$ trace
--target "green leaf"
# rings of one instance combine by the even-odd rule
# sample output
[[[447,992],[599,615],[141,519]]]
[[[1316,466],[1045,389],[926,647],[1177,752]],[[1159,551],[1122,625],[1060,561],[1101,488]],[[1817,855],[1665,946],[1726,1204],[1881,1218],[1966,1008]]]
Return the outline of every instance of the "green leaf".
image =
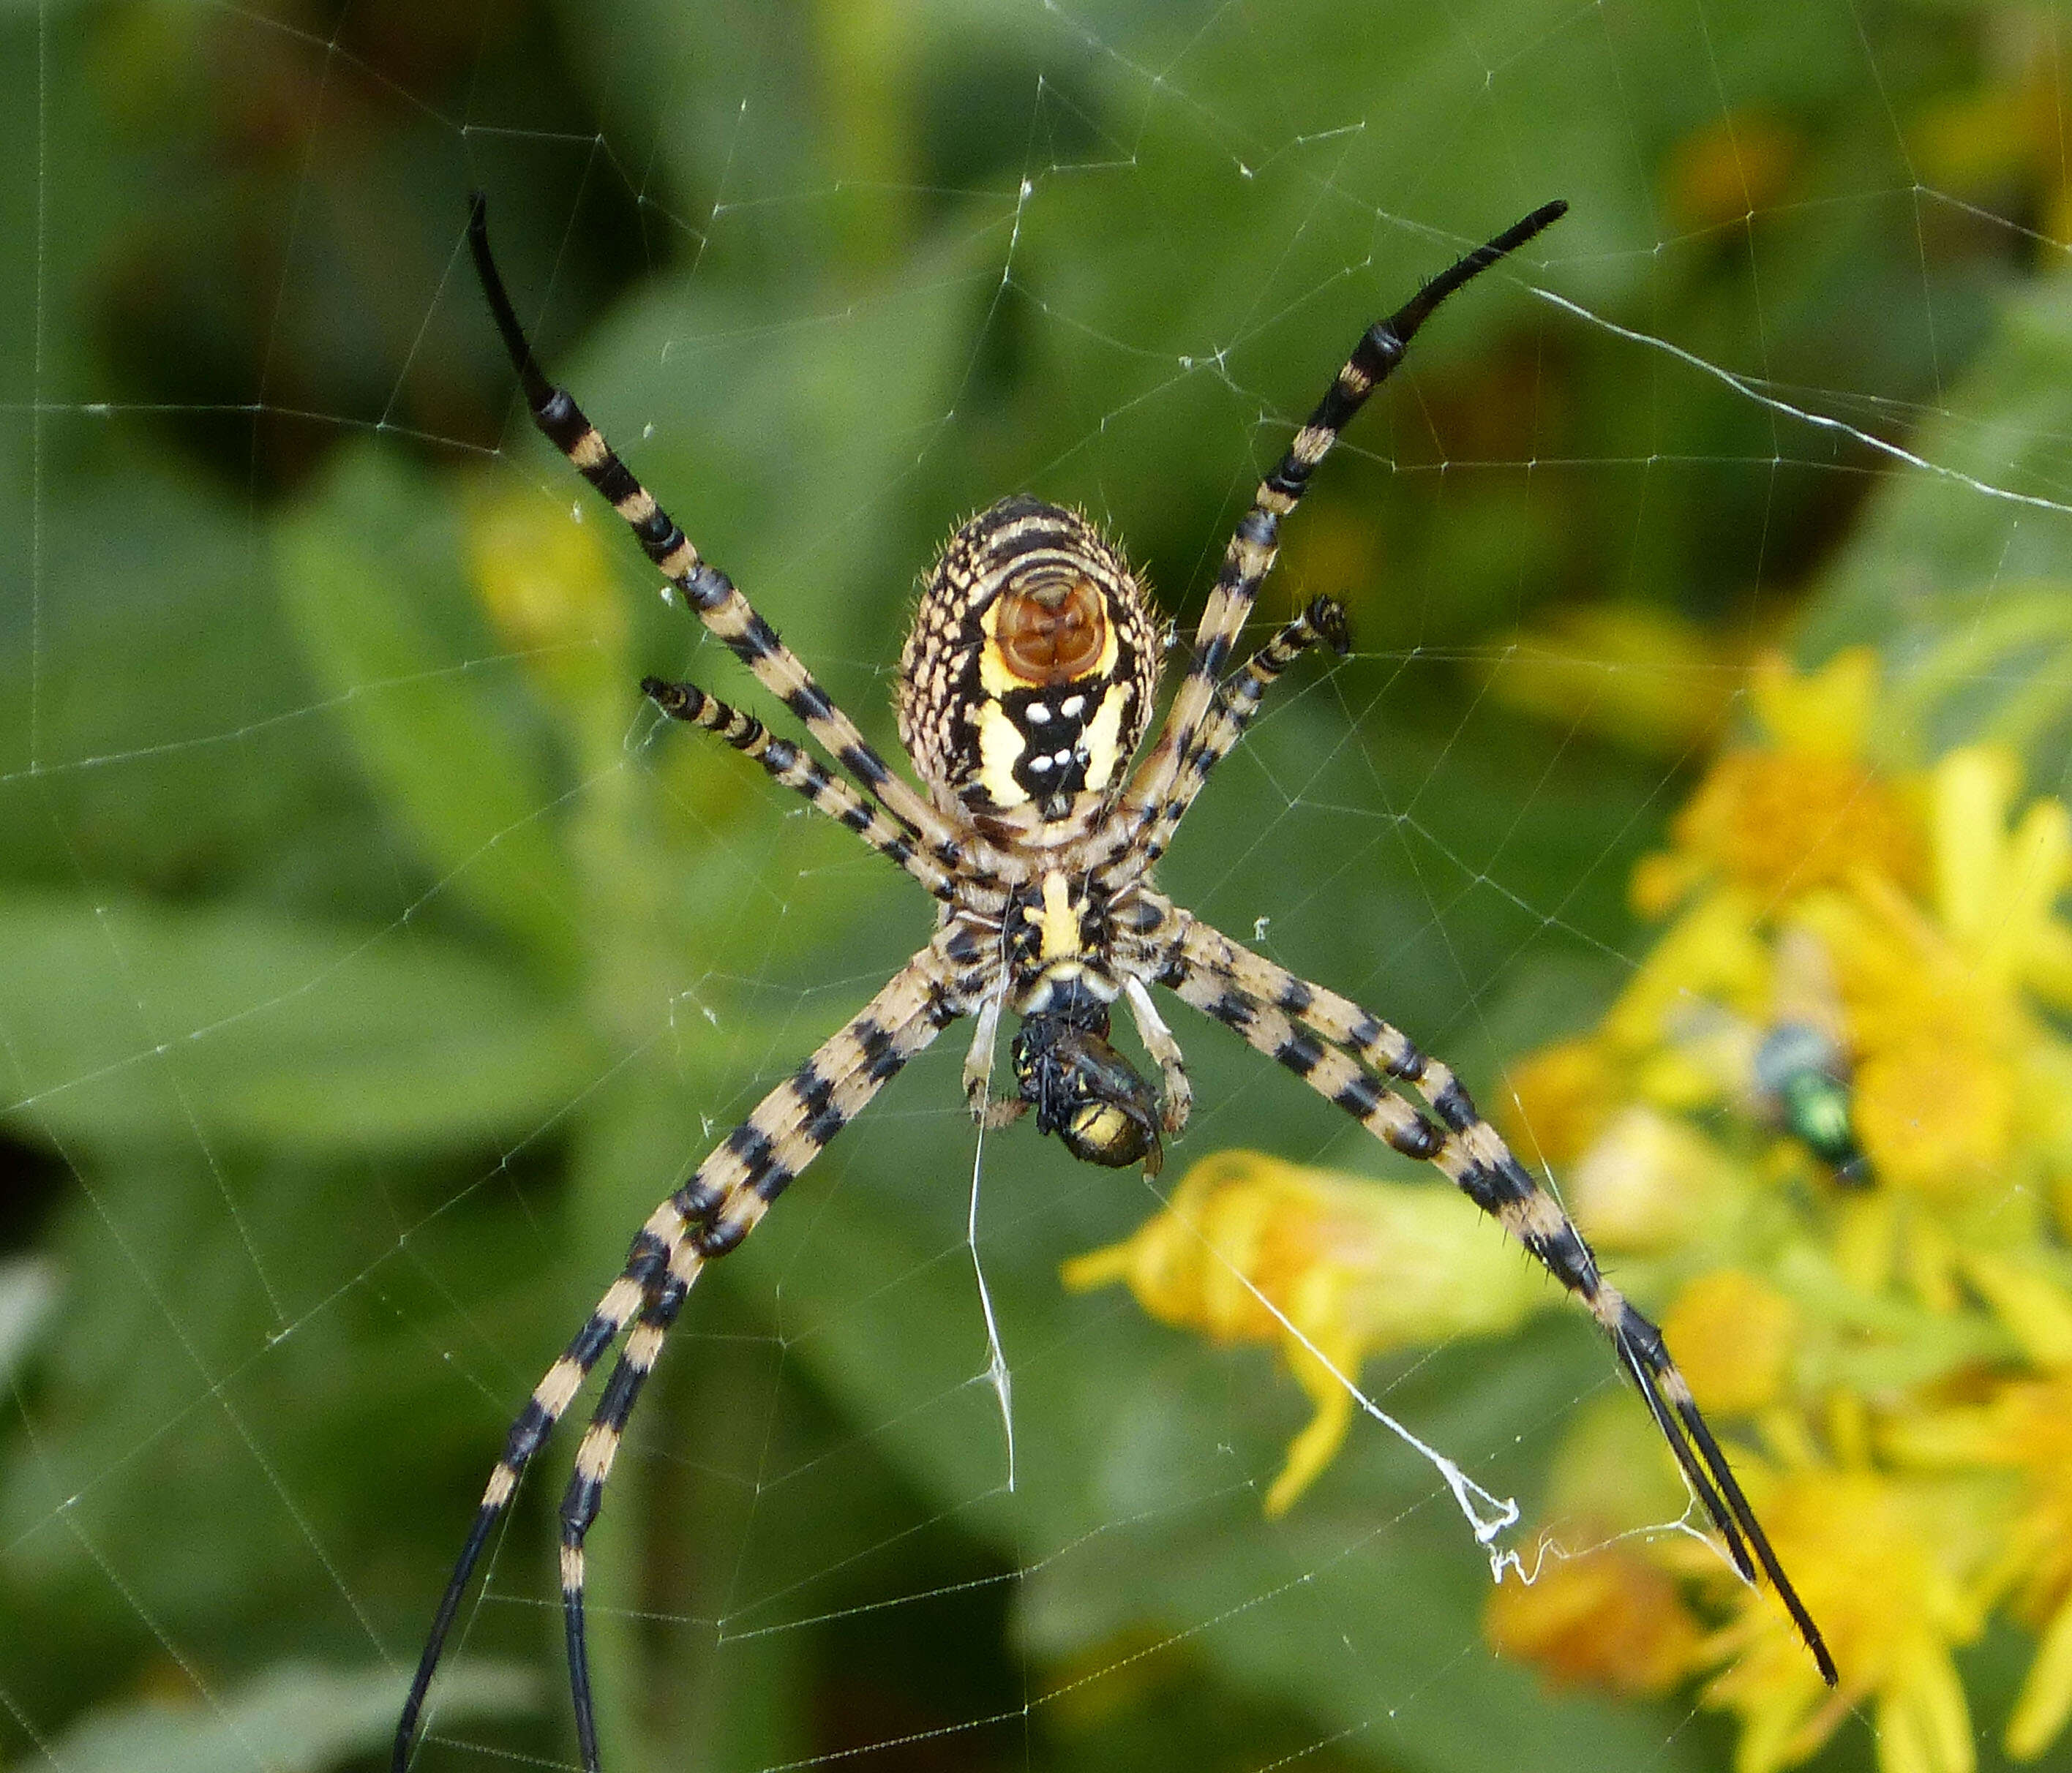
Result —
[[[1847,644],[1871,644],[1882,651],[1893,679],[1888,728],[1900,750],[1924,761],[1967,741],[1996,741],[2021,751],[2038,782],[2056,782],[2072,735],[2072,514],[2063,499],[2063,438],[2072,431],[2072,278],[2041,280],[2012,294],[1984,351],[1906,445],[1926,466],[1892,469],[1805,616],[1800,648],[1815,660]]]
[[[104,1707],[75,1726],[52,1746],[57,1763],[73,1773],[316,1773],[384,1746],[393,1734],[408,1677],[387,1668],[351,1671],[284,1662],[233,1690],[178,1709],[162,1704],[129,1702]],[[435,1694],[435,1721],[442,1726],[530,1712],[538,1703],[538,1683],[531,1672],[506,1664],[457,1658],[443,1672]]]
[[[586,1077],[580,1032],[504,969],[459,946],[403,928],[376,934],[323,926],[249,907],[179,908],[18,893],[0,897],[0,1020],[13,1065],[9,1118],[23,1129],[60,1141],[139,1143],[223,1137],[315,1154],[421,1150],[515,1136],[537,1127],[564,1106]]]
[[[347,454],[319,494],[280,525],[277,554],[282,594],[321,683],[341,701],[341,714],[383,796],[404,815],[440,892],[450,891],[523,943],[536,960],[565,965],[576,947],[575,893],[555,837],[558,795],[474,666],[483,642],[467,626],[473,601],[460,575],[451,487],[415,479],[392,454],[370,448]]]

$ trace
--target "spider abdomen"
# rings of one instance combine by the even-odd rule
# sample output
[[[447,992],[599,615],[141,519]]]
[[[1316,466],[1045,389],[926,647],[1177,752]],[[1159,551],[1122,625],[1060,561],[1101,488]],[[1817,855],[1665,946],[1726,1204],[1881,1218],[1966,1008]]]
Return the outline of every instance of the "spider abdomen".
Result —
[[[944,811],[1071,830],[1089,824],[1120,781],[1148,721],[1157,667],[1156,630],[1145,594],[1120,553],[1083,515],[1021,495],[990,507],[958,529],[927,577],[902,656],[898,696],[900,738]]]

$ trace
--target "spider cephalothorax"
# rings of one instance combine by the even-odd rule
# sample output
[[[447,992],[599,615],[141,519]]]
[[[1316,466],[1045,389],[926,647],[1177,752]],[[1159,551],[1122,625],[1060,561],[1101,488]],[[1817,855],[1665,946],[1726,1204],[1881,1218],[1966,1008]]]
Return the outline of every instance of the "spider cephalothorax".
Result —
[[[1288,1069],[1393,1150],[1431,1163],[1577,1296],[1603,1328],[1743,1577],[1769,1576],[1831,1685],[1835,1668],[1657,1330],[1605,1278],[1583,1237],[1475,1108],[1453,1073],[1377,1015],[1238,944],[1156,890],[1152,870],[1217,763],[1238,743],[1268,687],[1309,646],[1346,646],[1342,610],[1322,598],[1228,668],[1287,518],[1331,446],[1441,301],[1564,213],[1551,203],[1462,259],[1364,334],[1236,526],[1158,738],[1132,770],[1157,686],[1157,629],[1121,554],[1082,517],[1025,496],[1001,502],[959,528],[925,583],[900,670],[898,730],[927,794],[896,774],[723,573],[713,567],[623,464],[568,396],[541,374],[493,264],[479,199],[470,228],[475,264],[537,426],[625,519],[677,597],[799,720],[836,768],[692,684],[648,679],[643,687],[666,715],[716,733],[906,872],[938,903],[935,934],[859,1012],[774,1088],[648,1217],[617,1278],[517,1416],[445,1593],[397,1728],[393,1767],[405,1773],[422,1705],[474,1566],[531,1459],[607,1351],[619,1346],[561,1507],[561,1586],[579,1747],[586,1773],[598,1767],[584,1636],[584,1549],[627,1419],[703,1266],[736,1248],[786,1187],[911,1059],[956,1019],[974,1019],[964,1087],[981,1124],[1003,1127],[1028,1110],[1081,1160],[1152,1168],[1186,1121],[1191,1094],[1182,1051],[1150,995],[1165,988]],[[1111,1012],[1120,1002],[1161,1079],[1157,1095],[1111,1042]],[[1011,1055],[1018,1093],[996,1101],[989,1085],[1001,1016],[1023,1018]]]
[[[898,711],[901,740],[944,812],[964,812],[1006,836],[1047,826],[1054,839],[1091,818],[1116,787],[1147,725],[1157,679],[1157,634],[1145,597],[1121,554],[1081,515],[1020,495],[997,503],[958,529],[926,579],[902,659]]]

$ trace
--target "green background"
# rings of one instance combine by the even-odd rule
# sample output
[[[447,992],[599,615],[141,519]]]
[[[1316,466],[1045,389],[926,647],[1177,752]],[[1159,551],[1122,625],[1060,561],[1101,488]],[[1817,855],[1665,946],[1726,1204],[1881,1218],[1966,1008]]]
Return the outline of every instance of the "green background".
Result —
[[[1606,609],[1668,611],[1713,637],[1727,697],[1762,640],[1878,643],[1896,675],[1885,741],[1917,756],[1984,733],[2024,747],[2036,790],[2062,788],[2072,687],[2072,298],[2049,233],[2063,159],[2022,84],[2060,29],[2045,8],[1726,0],[845,4],[359,4],[12,6],[0,16],[0,1767],[181,1769],[371,1766],[503,1430],[656,1198],[925,936],[923,895],[721,749],[643,711],[637,676],[685,674],[760,708],[746,677],[658,601],[635,548],[609,536],[627,636],[527,653],[490,628],[467,577],[465,526],[484,495],[610,519],[525,426],[461,247],[467,192],[487,189],[506,271],[545,356],[651,484],[879,740],[913,578],[961,515],[1013,490],[1082,504],[1124,538],[1170,613],[1190,622],[1248,493],[1363,326],[1462,248],[1555,195],[1572,216],[1437,320],[1294,521],[1263,622],[1328,591],[1350,605],[1357,656],[1298,670],[1163,870],[1183,903],[1389,1014],[1488,1090],[1502,1056],[1589,1021],[1645,944],[1622,889],[1692,782],[1703,738],[1614,745],[1587,701],[1550,720],[1514,711],[1486,681],[1519,629]],[[1020,1129],[977,1148],[958,1103],[955,1032],[890,1090],[697,1293],[627,1442],[590,1565],[607,1766],[750,1770],[843,1753],[865,1768],[1633,1768],[1724,1767],[1729,1737],[1684,1697],[1631,1707],[1548,1691],[1480,1643],[1486,1563],[1429,1470],[1371,1424],[1286,1521],[1258,1505],[1303,1406],[1269,1360],[1153,1327],[1124,1295],[1065,1296],[1059,1261],[1133,1229],[1156,1196]],[[498,1542],[421,1765],[565,1764],[571,1752],[550,1554],[559,1444]],[[1390,1409],[1533,1516],[1563,1422],[1617,1381],[1585,1326],[1556,1314],[1501,1344],[1452,1347],[1370,1371]],[[1174,1164],[1231,1145],[1404,1174],[1289,1078],[1176,1006],[1200,1105]],[[976,1162],[978,1239],[1013,1378],[1013,1489],[965,1230]],[[1966,1661],[1987,1763],[2025,1647],[1993,1638]],[[1938,147],[1937,119],[1985,94],[1977,154]],[[1708,205],[1694,165],[1744,181],[1748,201]],[[1868,1764],[1860,1725],[1822,1763]]]

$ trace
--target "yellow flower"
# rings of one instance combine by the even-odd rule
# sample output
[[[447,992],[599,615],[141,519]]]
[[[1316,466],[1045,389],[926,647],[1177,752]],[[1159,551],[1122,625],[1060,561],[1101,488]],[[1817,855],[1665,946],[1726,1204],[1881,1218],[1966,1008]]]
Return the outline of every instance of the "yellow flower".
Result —
[[[1556,1685],[1592,1685],[1624,1695],[1659,1694],[1676,1685],[1698,1667],[1704,1633],[1682,1603],[1674,1576],[1629,1545],[1612,1544],[1546,1564],[1530,1582],[1507,1579],[1492,1593],[1483,1617],[1487,1640],[1499,1654],[1534,1663]]]
[[[1992,202],[2002,210],[2031,208],[2037,213],[2039,257],[2045,265],[2057,262],[2058,245],[2072,238],[2072,184],[2066,177],[2062,146],[2066,96],[2062,80],[2056,14],[2040,7],[2008,7],[1996,16],[1988,61],[1997,77],[1969,91],[1937,96],[1907,126],[1908,142],[1919,178],[1934,187]]]
[[[1672,826],[1673,851],[1645,860],[1633,877],[1634,901],[1645,914],[1663,915],[1697,887],[1710,883],[1738,886],[1768,911],[1785,900],[1869,868],[1906,884],[1918,878],[1920,861],[1915,827],[1901,793],[1865,759],[1867,731],[1878,687],[1877,659],[1866,650],[1852,648],[1808,677],[1797,677],[1781,655],[1765,655],[1751,675],[1751,702],[1768,744],[1732,749],[1718,759]]]
[[[1561,1169],[1590,1162],[1604,1172],[1601,1207],[1594,1230],[1638,1248],[1662,1242],[1662,1229],[1643,1229],[1633,1217],[1646,1205],[1629,1197],[1615,1205],[1610,1196],[1627,1193],[1614,1175],[1619,1149],[1630,1151],[1642,1171],[1626,1171],[1688,1230],[1691,1204],[1685,1192],[1717,1176],[1716,1168],[1678,1131],[1635,1126],[1630,1106],[1636,1095],[1656,1108],[1681,1113],[1710,1106],[1742,1086],[1753,1048],[1748,1032],[1769,994],[1770,960],[1743,905],[1729,893],[1700,900],[1656,943],[1593,1034],[1542,1049],[1510,1066],[1498,1102],[1499,1121],[1518,1148]],[[1669,1172],[1636,1146],[1648,1138],[1668,1138],[1678,1148]]]
[[[569,507],[526,491],[483,491],[469,500],[466,540],[470,572],[479,601],[501,640],[520,654],[528,672],[552,699],[571,712],[603,722],[602,743],[617,745],[629,712],[624,605],[597,526],[571,515]]]
[[[1650,755],[1679,757],[1716,732],[1726,714],[1741,659],[1724,651],[1711,634],[1683,618],[1649,605],[1597,605],[1559,614],[1547,630],[1511,635],[1485,675],[1490,692],[1502,704],[1552,722],[1569,733],[1581,728]]]
[[[1504,1242],[1448,1186],[1372,1181],[1299,1167],[1256,1152],[1231,1151],[1204,1159],[1190,1169],[1162,1209],[1125,1242],[1067,1262],[1063,1279],[1074,1291],[1125,1282],[1151,1316],[1224,1343],[1276,1344],[1315,1408],[1265,1499],[1268,1514],[1283,1513],[1338,1452],[1350,1423],[1355,1402],[1349,1389],[1366,1358],[1394,1348],[1507,1331],[1558,1294],[1552,1283]]]
[[[1520,1155],[1556,1166],[1567,1165],[1589,1147],[1620,1104],[1623,1085],[1607,1045],[1592,1036],[1556,1043],[1538,1050],[1508,1068],[1496,1111],[1502,1128]]]
[[[1756,1500],[1776,1552],[1824,1635],[1842,1677],[1836,1690],[1824,1686],[1780,1607],[1769,1592],[1737,1586],[1737,1620],[1716,1636],[1709,1648],[1715,1659],[1736,1659],[1704,1690],[1706,1705],[1737,1713],[1742,1725],[1735,1773],[1772,1773],[1814,1755],[1853,1709],[1870,1703],[1882,1773],[1972,1773],[1975,1763],[1969,1711],[1950,1651],[1975,1639],[1982,1627],[1981,1611],[1963,1587],[1965,1556],[1977,1550],[1963,1499],[1868,1471],[1818,1467],[1794,1471]]]
[[[1871,1167],[1889,1185],[1948,1204],[2001,1194],[2016,1149],[2041,1130],[2052,1145],[2063,1143],[2065,1122],[2050,1085],[2061,1070],[2024,992],[2041,987],[2055,994],[2072,976],[2072,934],[2054,910],[2072,876],[2072,826],[2061,802],[2041,800],[2009,827],[2018,773],[2012,757],[1986,748],[1965,748],[1942,760],[1930,780],[1934,903],[1925,909],[1878,872],[1859,871],[1842,893],[1817,895],[1802,907],[1803,919],[1832,955],[1856,1061],[1853,1115]],[[2039,1103],[2040,1127],[2024,1128],[2025,1102]]]
[[[1738,112],[1723,115],[1697,128],[1675,143],[1663,171],[1663,197],[1679,227],[1692,233],[1716,228],[1778,203],[1800,160],[1805,144],[1802,134],[1782,120],[1758,113]]]
[[[1716,1415],[1746,1414],[1765,1409],[1785,1394],[1803,1328],[1799,1312],[1790,1299],[1755,1275],[1735,1269],[1719,1269],[1691,1283],[1665,1315],[1662,1328],[1702,1410]]]
[[[1623,1110],[1601,1136],[1570,1168],[1564,1192],[1568,1209],[1586,1235],[1606,1250],[1651,1254],[1672,1250],[1693,1241],[1736,1206],[1746,1190],[1741,1171],[1688,1122],[1639,1102]]]
[[[1937,908],[1952,941],[1980,976],[2004,988],[2026,987],[2058,1008],[2072,1009],[2072,930],[2057,915],[2056,905],[2072,884],[2072,816],[2061,800],[2038,798],[2010,828],[2008,819],[2021,780],[2020,765],[2009,753],[1981,745],[1954,751],[1938,765],[1931,779]]]
[[[1600,1398],[1580,1413],[1563,1443],[1548,1484],[1547,1512],[1560,1536],[1546,1545],[1532,1571],[1508,1570],[1490,1596],[1484,1613],[1485,1635],[1499,1654],[1535,1663],[1555,1685],[1593,1685],[1631,1694],[1663,1692],[1704,1667],[1704,1630],[1683,1598],[1675,1570],[1659,1549],[1675,1537],[1663,1532],[1688,1505],[1688,1492],[1651,1422],[1616,1393]]]
[[[1985,1405],[1944,1412],[1896,1425],[1889,1438],[1893,1455],[1909,1462],[1948,1469],[1984,1467],[2016,1472],[2021,1484],[2000,1565],[2000,1578],[2014,1590],[2017,1611],[2041,1634],[2041,1641],[2006,1730],[2007,1752],[2016,1759],[2035,1759],[2060,1735],[2072,1710],[2072,1373],[2060,1371],[2050,1377],[2008,1383]],[[2061,1311],[2072,1317],[2072,1302],[2058,1295]]]
[[[1663,1329],[1700,1407],[1747,1437],[1734,1461],[1778,1558],[1832,1652],[1841,1683],[1831,1693],[1774,1593],[1740,1583],[1692,1524],[1681,1480],[1641,1414],[1582,1411],[1567,1431],[1548,1495],[1557,1524],[1530,1582],[1503,1581],[1485,1614],[1490,1642],[1557,1681],[1653,1693],[1711,1670],[1702,1701],[1737,1719],[1737,1773],[1774,1773],[1812,1757],[1852,1713],[1868,1714],[1881,1773],[1975,1773],[1972,1722],[1954,1659],[1998,1607],[2037,1633],[2037,1647],[2004,1734],[2012,1758],[2061,1755],[2072,1705],[2072,1046],[2060,1029],[2072,1009],[2072,814],[2053,798],[2021,806],[2020,769],[2005,753],[1968,747],[1901,781],[1883,769],[1873,728],[1881,689],[1873,656],[1850,652],[1804,678],[1768,657],[1753,672],[1753,738],[1717,759],[1672,826],[1674,848],[1636,871],[1636,901],[1674,916],[1594,1028],[1514,1063],[1502,1109],[1520,1148],[1555,1165],[1571,1213],[1639,1293],[1671,1292]],[[1353,1409],[1343,1380],[1379,1349],[1510,1325],[1550,1291],[1484,1236],[1441,1190],[1364,1184],[1239,1153],[1200,1165],[1139,1236],[1067,1270],[1075,1285],[1127,1279],[1153,1314],[1221,1339],[1276,1344],[1317,1406],[1268,1500],[1282,1509],[1338,1448]]]

